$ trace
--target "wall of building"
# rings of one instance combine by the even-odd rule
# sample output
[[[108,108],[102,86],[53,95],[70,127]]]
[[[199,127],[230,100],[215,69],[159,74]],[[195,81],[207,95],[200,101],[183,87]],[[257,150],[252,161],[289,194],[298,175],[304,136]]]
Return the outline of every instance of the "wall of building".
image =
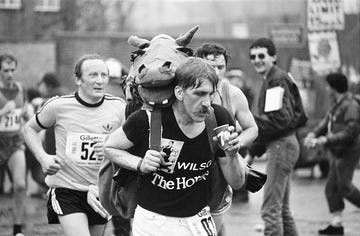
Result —
[[[13,43],[0,43],[0,53],[9,53],[13,55],[17,58],[18,62],[18,67],[16,71],[15,78],[16,80],[21,82],[25,88],[36,87],[38,82],[46,72],[55,72],[57,68],[56,53],[56,43],[53,41],[49,41],[35,42],[27,41],[29,42]]]
[[[20,2],[22,3],[21,9],[0,9],[0,40],[3,41],[43,39],[50,39],[55,31],[60,30],[75,30],[76,6],[76,1],[61,1],[61,9],[57,12],[40,12],[34,10],[35,5],[35,1],[25,1],[25,0]]]

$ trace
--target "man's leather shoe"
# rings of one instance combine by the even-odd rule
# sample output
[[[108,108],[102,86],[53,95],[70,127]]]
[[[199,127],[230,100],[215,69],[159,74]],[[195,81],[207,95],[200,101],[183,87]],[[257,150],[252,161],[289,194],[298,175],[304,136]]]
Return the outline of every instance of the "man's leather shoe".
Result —
[[[343,226],[334,227],[336,226],[334,226],[330,225],[328,226],[324,229],[318,231],[319,235],[344,235],[344,230]]]

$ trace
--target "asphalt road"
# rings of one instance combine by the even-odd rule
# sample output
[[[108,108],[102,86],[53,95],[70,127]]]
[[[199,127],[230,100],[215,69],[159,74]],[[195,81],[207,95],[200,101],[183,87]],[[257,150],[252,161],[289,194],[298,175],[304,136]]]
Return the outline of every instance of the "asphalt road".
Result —
[[[330,217],[328,211],[324,193],[325,180],[318,178],[319,174],[315,168],[315,178],[311,178],[309,169],[296,170],[292,178],[291,199],[291,206],[298,228],[300,236],[310,236],[317,235],[317,230],[327,224]],[[257,193],[251,194],[248,202],[234,202],[231,209],[225,215],[226,228],[228,236],[258,236],[263,235],[261,231],[255,230],[256,226],[262,226],[262,221],[260,215],[260,209],[262,197],[262,190]],[[27,211],[25,233],[26,236],[64,236],[60,225],[48,225],[46,219],[46,200],[28,197],[27,202]],[[346,201],[346,207],[344,215],[345,236],[360,236],[360,210]],[[12,232],[11,213],[12,209],[11,204],[11,197],[8,195],[0,195],[0,236],[10,236]],[[354,180],[355,185],[360,187],[360,169],[356,169]],[[265,162],[255,162],[254,165],[258,170],[264,170],[265,166]],[[108,224],[106,232],[106,236],[111,236],[112,225]]]

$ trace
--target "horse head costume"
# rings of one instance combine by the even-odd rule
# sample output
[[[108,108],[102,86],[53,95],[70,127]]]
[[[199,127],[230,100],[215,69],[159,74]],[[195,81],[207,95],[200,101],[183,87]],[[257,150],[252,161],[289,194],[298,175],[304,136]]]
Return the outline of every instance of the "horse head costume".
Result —
[[[130,36],[128,42],[130,45],[138,48],[138,50],[134,51],[131,56],[132,65],[129,71],[129,75],[126,79],[126,98],[128,101],[133,99],[134,93],[138,93],[145,106],[158,107],[163,107],[170,106],[175,99],[173,90],[174,88],[173,80],[175,75],[175,71],[179,64],[183,62],[188,57],[193,55],[193,51],[189,48],[186,47],[190,42],[195,33],[199,27],[195,26],[187,32],[176,39],[164,34],[157,35],[151,41],[135,36]]]

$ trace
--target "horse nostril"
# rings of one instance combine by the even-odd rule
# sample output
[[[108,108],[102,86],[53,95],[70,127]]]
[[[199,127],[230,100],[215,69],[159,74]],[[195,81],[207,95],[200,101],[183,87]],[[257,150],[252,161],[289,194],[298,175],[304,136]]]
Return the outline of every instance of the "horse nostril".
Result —
[[[138,72],[139,73],[141,73],[144,68],[145,70],[146,66],[143,64],[139,67]]]
[[[166,61],[162,66],[162,68],[167,69],[169,69],[171,65],[172,62],[170,61]]]

